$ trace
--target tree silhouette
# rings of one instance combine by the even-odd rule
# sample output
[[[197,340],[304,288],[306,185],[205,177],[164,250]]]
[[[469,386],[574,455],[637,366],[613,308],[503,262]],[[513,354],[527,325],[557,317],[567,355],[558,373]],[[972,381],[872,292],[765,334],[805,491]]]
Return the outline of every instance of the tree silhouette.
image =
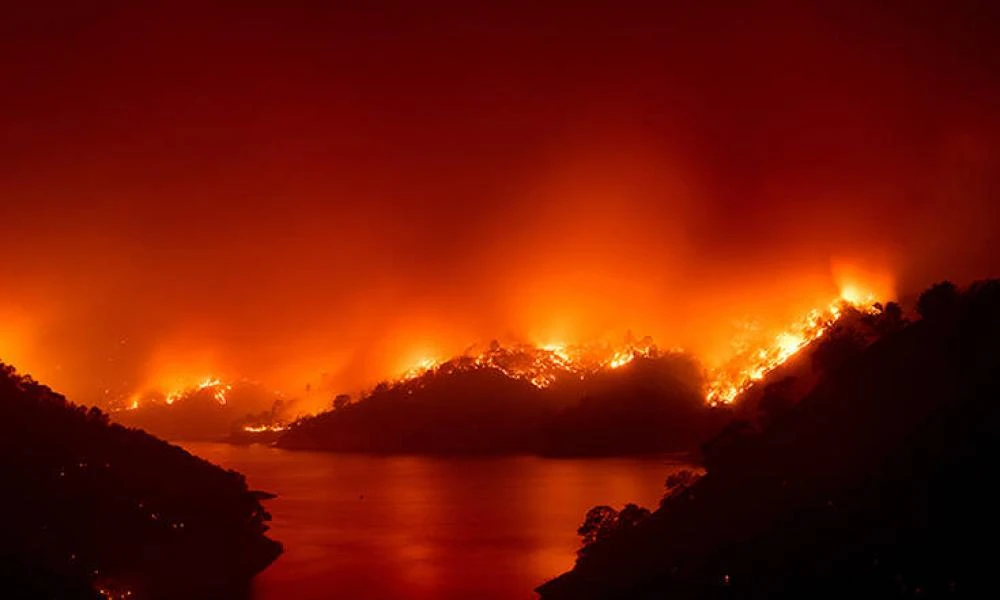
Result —
[[[625,505],[618,515],[618,520],[616,525],[616,529],[631,527],[636,526],[650,516],[651,512],[647,509],[634,503],[630,503]]]
[[[581,536],[584,549],[599,540],[604,539],[614,531],[618,523],[618,511],[611,507],[606,505],[600,505],[592,508],[586,513],[584,521],[576,532]]]
[[[837,326],[832,329],[820,342],[810,358],[814,371],[826,373],[832,373],[841,367],[851,358],[858,355],[865,346],[865,341],[859,333],[852,328]]]
[[[930,320],[942,318],[954,312],[958,302],[958,292],[956,286],[949,281],[944,281],[934,285],[920,295],[917,305],[917,310],[922,318]]]
[[[334,399],[332,404],[333,410],[340,410],[350,405],[351,401],[350,395],[346,394],[338,394]]]

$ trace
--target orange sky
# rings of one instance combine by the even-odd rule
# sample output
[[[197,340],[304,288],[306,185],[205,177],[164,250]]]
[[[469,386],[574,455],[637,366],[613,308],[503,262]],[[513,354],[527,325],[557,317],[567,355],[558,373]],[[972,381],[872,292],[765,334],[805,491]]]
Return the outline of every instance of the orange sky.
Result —
[[[568,342],[651,334],[664,346],[684,346],[710,361],[722,357],[741,319],[782,323],[835,296],[845,268],[874,286],[907,293],[945,276],[959,281],[1000,273],[996,251],[1000,90],[995,9],[969,2],[932,10],[919,1],[881,8],[866,3],[775,2],[755,7],[630,8],[619,2],[594,7],[513,2],[498,8],[469,7],[466,3],[385,3],[378,9],[342,9],[311,2],[243,3],[120,3],[116,6],[14,9],[0,24],[0,202],[0,356],[85,403],[105,389],[127,392],[169,382],[248,377],[294,393],[309,383],[353,390],[427,355],[445,356],[489,339]]]

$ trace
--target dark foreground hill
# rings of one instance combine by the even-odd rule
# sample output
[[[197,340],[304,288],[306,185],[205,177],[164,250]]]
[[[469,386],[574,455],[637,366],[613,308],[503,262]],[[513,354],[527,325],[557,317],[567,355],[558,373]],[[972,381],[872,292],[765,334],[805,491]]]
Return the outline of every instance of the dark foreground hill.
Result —
[[[977,283],[961,295],[944,283],[923,294],[918,307],[922,320],[909,324],[854,352],[824,377],[798,404],[771,415],[765,425],[737,424],[706,445],[706,475],[689,487],[679,486],[650,517],[633,519],[595,517],[582,531],[595,541],[584,548],[574,569],[538,588],[544,599],[654,598],[995,598],[995,551],[1000,491],[993,478],[1000,453],[1000,281]]]
[[[0,471],[3,476],[0,509],[5,518],[0,555],[0,596],[7,598],[227,598],[245,592],[251,577],[272,563],[281,552],[281,545],[264,536],[269,518],[260,503],[263,493],[250,491],[242,475],[217,467],[145,433],[109,423],[102,411],[73,405],[54,392],[0,363]]]
[[[651,358],[637,358],[623,367],[557,383],[543,389],[491,367],[441,369],[392,385],[382,385],[361,401],[296,422],[276,443],[283,448],[352,452],[442,454],[504,454],[527,453],[568,456],[590,456],[695,451],[701,441],[717,432],[730,417],[727,410],[710,408],[704,403],[698,369],[686,357],[668,354]]]

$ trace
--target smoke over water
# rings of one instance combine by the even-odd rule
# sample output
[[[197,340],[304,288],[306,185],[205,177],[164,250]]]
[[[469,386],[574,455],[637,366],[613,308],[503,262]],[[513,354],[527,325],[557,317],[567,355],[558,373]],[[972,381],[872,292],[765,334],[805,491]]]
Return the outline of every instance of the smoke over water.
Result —
[[[741,329],[779,327],[828,302],[851,284],[885,297],[913,293],[937,279],[965,280],[1000,274],[994,245],[1000,224],[1000,126],[996,19],[958,4],[931,12],[911,2],[891,10],[862,3],[830,9],[795,1],[764,10],[685,7],[654,13],[597,8],[543,9],[527,2],[496,9],[432,7],[342,11],[302,2],[273,9],[202,7],[195,18],[175,5],[15,12],[0,27],[1,68],[0,129],[0,357],[82,402],[101,402],[140,391],[190,386],[209,378],[253,380],[327,405],[331,391],[353,391],[431,358],[442,359],[493,339],[540,344],[573,343],[649,335],[662,347],[683,347],[709,364],[724,361]]]

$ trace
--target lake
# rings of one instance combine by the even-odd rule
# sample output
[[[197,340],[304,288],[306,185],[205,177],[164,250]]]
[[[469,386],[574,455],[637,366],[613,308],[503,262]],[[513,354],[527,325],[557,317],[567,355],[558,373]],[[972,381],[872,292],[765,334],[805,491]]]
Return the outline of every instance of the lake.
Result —
[[[690,465],[669,458],[549,459],[535,457],[449,458],[406,456],[378,456],[287,451],[260,445],[243,446],[207,443],[182,443],[189,451],[221,466],[245,473],[251,488],[277,493],[279,497],[264,503],[273,516],[271,536],[285,544],[285,554],[254,580],[254,600],[327,600],[331,598],[362,598],[374,600],[511,599],[534,599],[533,587],[571,567],[580,541],[575,532],[589,507],[605,503],[618,508],[631,501],[653,508],[662,494],[665,477]]]

